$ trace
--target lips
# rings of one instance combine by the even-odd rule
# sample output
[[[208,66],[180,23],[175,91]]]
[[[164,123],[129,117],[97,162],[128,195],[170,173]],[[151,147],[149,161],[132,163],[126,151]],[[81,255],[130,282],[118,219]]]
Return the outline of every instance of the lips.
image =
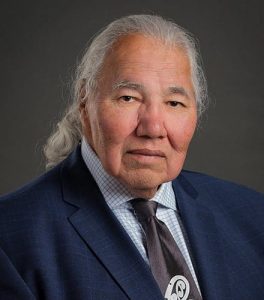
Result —
[[[165,153],[159,150],[142,149],[136,149],[128,151],[128,153],[136,155],[151,156],[161,157],[165,157]]]

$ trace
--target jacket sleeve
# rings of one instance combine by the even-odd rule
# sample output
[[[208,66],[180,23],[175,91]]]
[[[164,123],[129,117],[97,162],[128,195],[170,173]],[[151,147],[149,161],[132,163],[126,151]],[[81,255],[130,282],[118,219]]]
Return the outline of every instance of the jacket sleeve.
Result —
[[[0,275],[1,273],[0,280],[0,299],[11,300],[34,300],[36,299],[25,282],[17,271],[16,269],[9,258],[4,251],[0,248]]]

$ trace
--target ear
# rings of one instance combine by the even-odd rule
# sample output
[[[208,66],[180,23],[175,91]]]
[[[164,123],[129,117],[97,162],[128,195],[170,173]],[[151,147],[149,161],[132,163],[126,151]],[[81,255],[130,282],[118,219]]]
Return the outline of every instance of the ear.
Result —
[[[88,116],[86,106],[87,100],[85,101],[81,101],[79,105],[80,120],[82,124],[83,129],[86,125],[87,127],[87,123],[89,119]]]
[[[90,115],[87,107],[89,104],[88,99],[84,99],[86,100],[80,101],[79,108],[80,116],[80,120],[82,128],[82,132],[86,139],[89,144],[92,145],[92,131],[91,126]]]
[[[87,104],[87,94],[85,86],[85,80],[83,79],[81,83],[80,91],[79,96],[79,100],[78,98],[79,103],[79,107],[80,117],[82,125],[83,127],[84,125],[84,121],[87,121],[86,102]]]

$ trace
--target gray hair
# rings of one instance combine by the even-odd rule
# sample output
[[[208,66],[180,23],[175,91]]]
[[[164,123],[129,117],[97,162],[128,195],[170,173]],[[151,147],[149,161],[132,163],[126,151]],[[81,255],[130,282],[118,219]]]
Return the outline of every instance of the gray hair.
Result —
[[[64,116],[57,126],[44,147],[44,152],[47,162],[46,167],[49,168],[54,166],[67,157],[69,153],[73,151],[82,137],[82,128],[80,120],[79,108],[80,102],[92,97],[96,91],[98,79],[107,53],[121,36],[137,33],[157,39],[167,45],[180,47],[185,50],[190,62],[192,79],[197,105],[198,116],[200,116],[206,107],[207,97],[207,87],[199,53],[194,38],[187,31],[171,21],[166,20],[159,16],[151,15],[130,15],[132,16],[123,17],[112,22],[92,40],[77,68],[75,80],[73,83],[74,93],[74,101],[67,109]]]

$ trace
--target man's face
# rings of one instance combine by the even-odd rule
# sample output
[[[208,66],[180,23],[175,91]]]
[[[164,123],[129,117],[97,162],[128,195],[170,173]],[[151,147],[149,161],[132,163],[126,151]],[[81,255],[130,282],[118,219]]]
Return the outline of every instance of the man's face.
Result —
[[[189,61],[185,53],[181,48],[164,46],[161,42],[155,39],[136,34],[122,37],[116,44],[113,50],[108,54],[101,72],[96,96],[92,99],[88,99],[86,106],[81,106],[81,117],[84,135],[98,156],[106,171],[127,186],[135,196],[149,198],[153,196],[161,183],[169,181],[176,177],[181,171],[189,144],[195,130],[197,118],[195,98],[191,78]]]

